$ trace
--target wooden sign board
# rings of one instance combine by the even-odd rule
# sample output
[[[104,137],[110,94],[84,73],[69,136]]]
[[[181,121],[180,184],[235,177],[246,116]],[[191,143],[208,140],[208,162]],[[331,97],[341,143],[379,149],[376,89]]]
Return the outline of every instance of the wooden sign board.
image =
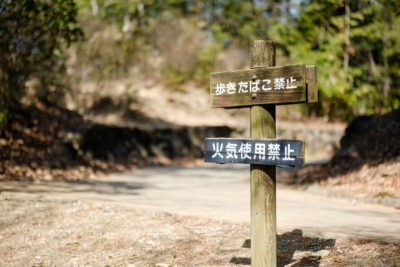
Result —
[[[304,157],[304,142],[297,140],[270,140],[265,139],[261,140],[228,138],[205,138],[205,162],[224,163],[240,163],[247,164],[272,165],[303,166],[305,162]]]
[[[316,83],[316,70],[315,66],[306,67],[305,65],[289,65],[291,66],[259,68],[255,69],[213,73],[210,74],[210,89],[211,107],[242,107],[254,105],[269,104],[283,104],[296,103],[317,102]]]

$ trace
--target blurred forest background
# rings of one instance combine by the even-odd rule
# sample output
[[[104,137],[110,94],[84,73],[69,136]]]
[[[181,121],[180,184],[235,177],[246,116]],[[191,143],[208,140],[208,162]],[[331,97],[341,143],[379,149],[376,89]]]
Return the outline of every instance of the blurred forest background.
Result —
[[[64,94],[73,92],[74,87],[84,81],[123,80],[133,82],[137,79],[150,79],[161,82],[169,89],[184,90],[186,81],[194,81],[206,91],[209,72],[245,68],[248,63],[247,52],[249,41],[259,39],[272,39],[278,43],[278,65],[302,63],[318,65],[319,104],[300,106],[303,113],[327,117],[331,120],[349,120],[360,114],[385,113],[400,107],[400,3],[396,0],[281,0],[263,0],[244,1],[222,0],[217,1],[169,0],[164,1],[146,0],[52,0],[1,0],[0,6],[0,121],[4,123],[13,116],[12,108],[39,102],[61,105],[65,104]]]
[[[245,210],[229,200],[229,196],[239,199],[244,182],[239,174],[249,165],[221,167],[204,162],[204,137],[250,137],[250,108],[211,109],[209,98],[209,72],[249,69],[248,44],[254,40],[274,40],[277,46],[277,65],[305,64],[317,66],[319,102],[314,104],[277,105],[276,138],[302,140],[306,143],[304,168],[277,167],[277,183],[286,187],[290,203],[296,202],[295,191],[307,191],[314,194],[350,200],[317,205],[322,213],[315,218],[315,236],[307,233],[313,226],[308,219],[300,226],[300,219],[292,220],[301,228],[278,235],[278,260],[293,266],[356,266],[400,266],[399,242],[391,243],[397,236],[391,226],[397,221],[400,208],[400,0],[0,0],[0,215],[0,262],[12,266],[42,266],[68,262],[73,266],[90,264],[120,266],[129,263],[163,266],[182,264],[204,266],[211,265],[250,264],[250,229],[241,225],[202,220],[161,211],[180,202],[194,210],[197,202],[204,202],[198,212],[219,214],[228,202],[235,214]],[[340,229],[352,234],[358,241],[322,238],[326,226],[338,237],[347,236]],[[343,219],[336,230],[332,222],[324,224],[326,212]],[[389,205],[391,212],[381,206],[356,209],[356,202]],[[301,192],[302,205],[284,204],[300,210],[313,200]],[[361,232],[366,233],[378,242],[359,240]],[[131,212],[125,204],[139,205],[140,209]],[[373,217],[369,225],[356,223]],[[144,213],[147,204],[155,206]],[[148,167],[144,172],[131,170]],[[154,168],[167,165],[174,168]]]
[[[248,69],[248,47],[250,40],[271,39],[277,42],[277,65],[298,64],[317,65],[318,75],[319,103],[278,107],[278,138],[303,139],[308,144],[307,153],[322,153],[325,160],[333,156],[330,167],[299,176],[301,181],[322,180],[333,175],[361,168],[367,163],[375,166],[400,157],[400,2],[396,0],[259,0],[246,1],[226,0],[161,0],[0,0],[0,179],[33,179],[40,178],[53,179],[71,177],[86,178],[97,172],[121,170],[146,164],[153,159],[162,165],[178,158],[202,158],[204,137],[219,136],[248,136],[248,115],[245,109],[219,110],[209,108],[209,72]],[[382,172],[382,181],[387,181],[386,170],[395,168],[398,172],[390,172],[396,185],[389,188],[399,188],[400,167],[396,161]],[[352,121],[340,143],[344,128],[343,124]],[[321,155],[316,155],[313,159],[321,159]]]
[[[296,229],[278,235],[278,260],[290,266],[400,266],[400,245],[392,225],[399,221],[400,199],[400,0],[0,0],[0,215],[0,265],[28,266],[67,265],[93,265],[121,266],[129,263],[164,266],[181,264],[191,266],[250,264],[250,229],[236,222],[232,224],[205,220],[160,211],[179,202],[202,213],[219,214],[225,204],[236,214],[246,211],[229,200],[230,195],[238,200],[243,192],[251,192],[242,185],[241,174],[249,165],[221,167],[204,162],[204,137],[250,137],[250,109],[211,109],[209,98],[209,72],[249,69],[248,44],[254,40],[274,40],[277,45],[277,65],[305,64],[317,66],[319,102],[314,104],[277,105],[276,138],[302,140],[306,143],[304,168],[277,167],[277,182],[291,192],[285,205],[300,210],[314,200],[301,192],[302,204],[296,202],[295,191],[305,191],[318,195],[344,199],[352,202],[326,202],[321,198],[314,198],[320,211],[313,224],[281,216],[296,223]],[[392,212],[380,205],[356,209],[356,204],[364,202],[389,206]],[[323,227],[329,227],[336,239],[325,239]],[[334,214],[343,219],[336,228],[333,222],[326,223]],[[380,242],[362,241],[360,233],[366,233]],[[358,240],[340,240],[346,236],[341,229]],[[139,205],[137,211],[127,209],[129,205]],[[318,214],[317,209],[301,216]],[[307,234],[314,227],[316,236]],[[131,170],[147,167],[144,172]]]

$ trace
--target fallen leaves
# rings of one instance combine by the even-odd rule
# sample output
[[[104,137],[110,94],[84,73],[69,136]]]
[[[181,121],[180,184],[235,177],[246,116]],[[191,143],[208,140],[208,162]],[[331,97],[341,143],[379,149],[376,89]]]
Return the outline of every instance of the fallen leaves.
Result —
[[[238,224],[193,217],[183,216],[162,212],[154,212],[118,206],[111,207],[103,203],[88,203],[80,201],[47,200],[43,198],[14,198],[0,200],[0,225],[5,226],[0,228],[0,262],[9,262],[13,266],[40,265],[50,266],[58,265],[131,266],[221,266],[250,265],[250,225]],[[317,236],[305,236],[299,229],[289,232],[279,233],[277,237],[278,247],[278,266],[395,266],[400,263],[400,243],[386,243],[361,240],[329,239]],[[36,225],[34,221],[41,221]]]

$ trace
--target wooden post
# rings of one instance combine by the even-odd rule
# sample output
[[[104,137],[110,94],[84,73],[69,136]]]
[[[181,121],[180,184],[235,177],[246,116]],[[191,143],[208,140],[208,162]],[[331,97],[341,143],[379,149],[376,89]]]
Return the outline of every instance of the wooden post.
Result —
[[[276,62],[275,43],[271,41],[257,40],[250,43],[250,70],[242,70],[210,73],[210,99],[211,107],[217,108],[250,107],[250,140],[230,138],[208,138],[205,142],[205,161],[220,163],[241,163],[250,164],[251,216],[251,261],[253,267],[277,267],[276,220],[276,165],[303,166],[305,160],[303,143],[298,140],[276,140],[276,104],[312,103],[318,102],[317,81],[317,71],[316,66],[307,66],[303,64],[275,67]]]
[[[266,165],[250,165],[251,215],[251,266],[256,267],[275,267],[277,263],[276,226],[276,166]],[[250,121],[250,132],[251,138],[268,139],[276,139],[276,127],[275,104],[265,105],[251,106]],[[257,40],[250,43],[250,68],[269,67],[275,66],[275,43],[271,41]]]

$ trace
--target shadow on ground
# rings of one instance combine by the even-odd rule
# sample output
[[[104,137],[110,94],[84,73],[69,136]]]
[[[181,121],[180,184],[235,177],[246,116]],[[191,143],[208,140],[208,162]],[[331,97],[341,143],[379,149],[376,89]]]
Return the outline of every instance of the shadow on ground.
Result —
[[[336,239],[325,239],[317,237],[309,237],[303,236],[303,231],[299,229],[295,229],[291,232],[287,232],[281,235],[277,235],[277,267],[293,264],[289,266],[294,266],[298,267],[303,266],[311,267],[315,266],[319,266],[321,258],[322,257],[311,254],[315,252],[333,247],[335,243]],[[233,257],[230,261],[230,263],[241,265],[251,265],[251,259],[247,257]],[[244,242],[243,247],[250,248],[252,240],[248,239]],[[301,253],[306,252],[302,257],[295,256],[296,251]]]
[[[45,195],[50,193],[55,194],[67,194],[76,196],[76,194],[89,195],[115,195],[113,196],[122,195],[139,195],[138,191],[149,186],[147,183],[140,182],[108,181],[71,181],[67,183],[54,181],[46,181],[41,183],[27,182],[20,182],[4,184],[0,182],[0,193],[5,192],[11,192],[35,194],[43,194]]]

